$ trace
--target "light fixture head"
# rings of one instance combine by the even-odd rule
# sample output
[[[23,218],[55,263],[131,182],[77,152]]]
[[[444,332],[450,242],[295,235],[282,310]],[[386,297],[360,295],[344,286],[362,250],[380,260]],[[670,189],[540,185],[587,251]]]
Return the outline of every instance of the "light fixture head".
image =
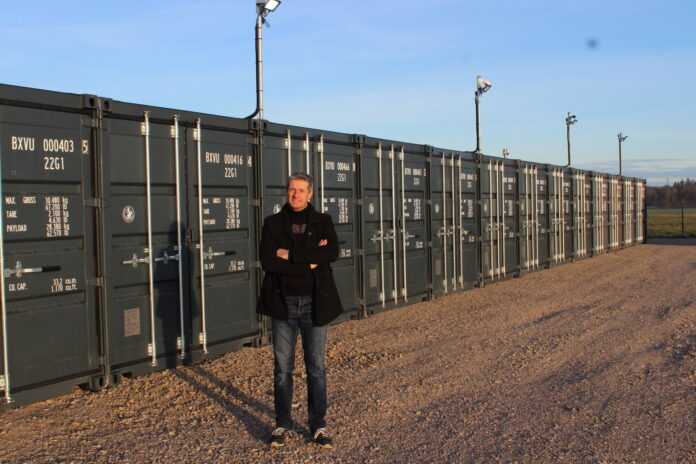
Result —
[[[482,78],[481,76],[477,76],[477,91],[479,94],[483,94],[491,88],[491,82]]]
[[[257,0],[256,4],[257,8],[257,14],[265,16],[269,13],[274,12],[281,3],[281,0]]]
[[[569,112],[566,118],[566,124],[568,125],[572,125],[576,123],[578,121],[575,115]]]
[[[619,133],[618,136],[619,141],[622,142],[626,140],[627,138],[627,136],[623,136],[623,134],[621,133]]]

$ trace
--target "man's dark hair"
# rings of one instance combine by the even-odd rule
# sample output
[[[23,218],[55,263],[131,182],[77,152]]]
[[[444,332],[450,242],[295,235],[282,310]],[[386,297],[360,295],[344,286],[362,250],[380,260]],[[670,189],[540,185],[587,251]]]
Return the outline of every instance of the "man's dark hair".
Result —
[[[286,189],[287,187],[289,190],[290,182],[293,180],[299,180],[308,182],[308,188],[309,190],[313,190],[313,177],[303,172],[295,172],[288,177]]]

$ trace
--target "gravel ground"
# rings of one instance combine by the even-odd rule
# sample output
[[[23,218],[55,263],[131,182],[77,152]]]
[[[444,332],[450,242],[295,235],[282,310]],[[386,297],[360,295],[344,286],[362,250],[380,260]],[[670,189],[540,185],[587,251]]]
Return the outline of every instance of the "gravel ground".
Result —
[[[0,413],[0,462],[5,463],[602,463],[696,463],[696,240],[671,240],[638,246],[503,282],[332,327],[329,332],[329,421],[337,446],[332,450],[321,450],[308,442],[303,374],[297,373],[296,434],[286,448],[272,451],[266,443],[273,421],[271,347],[249,348],[194,365],[124,381],[122,385],[94,394],[82,392]]]

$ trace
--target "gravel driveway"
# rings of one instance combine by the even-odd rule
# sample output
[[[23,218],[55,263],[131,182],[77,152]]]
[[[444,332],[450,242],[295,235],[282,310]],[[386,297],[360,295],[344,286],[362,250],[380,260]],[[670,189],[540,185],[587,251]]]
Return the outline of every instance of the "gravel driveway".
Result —
[[[696,463],[696,240],[672,240],[638,246],[431,301],[425,302],[332,327],[329,332],[329,421],[337,447],[324,451],[308,443],[303,374],[296,374],[297,433],[285,449],[271,450],[265,442],[273,424],[271,347],[248,348],[202,363],[137,378],[95,394],[81,392],[0,413],[0,463],[490,463]]]

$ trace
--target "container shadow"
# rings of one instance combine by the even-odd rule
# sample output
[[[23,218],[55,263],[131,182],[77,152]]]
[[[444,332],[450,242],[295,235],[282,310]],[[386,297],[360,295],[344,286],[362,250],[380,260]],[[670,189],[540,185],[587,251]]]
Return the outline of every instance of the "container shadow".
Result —
[[[270,407],[253,398],[208,372],[201,366],[189,366],[185,369],[173,369],[173,374],[192,386],[198,391],[212,399],[233,416],[244,426],[252,437],[260,441],[265,441],[268,437],[268,431],[273,422],[274,414]],[[197,376],[204,377],[204,381],[191,374],[190,371],[194,371]]]

